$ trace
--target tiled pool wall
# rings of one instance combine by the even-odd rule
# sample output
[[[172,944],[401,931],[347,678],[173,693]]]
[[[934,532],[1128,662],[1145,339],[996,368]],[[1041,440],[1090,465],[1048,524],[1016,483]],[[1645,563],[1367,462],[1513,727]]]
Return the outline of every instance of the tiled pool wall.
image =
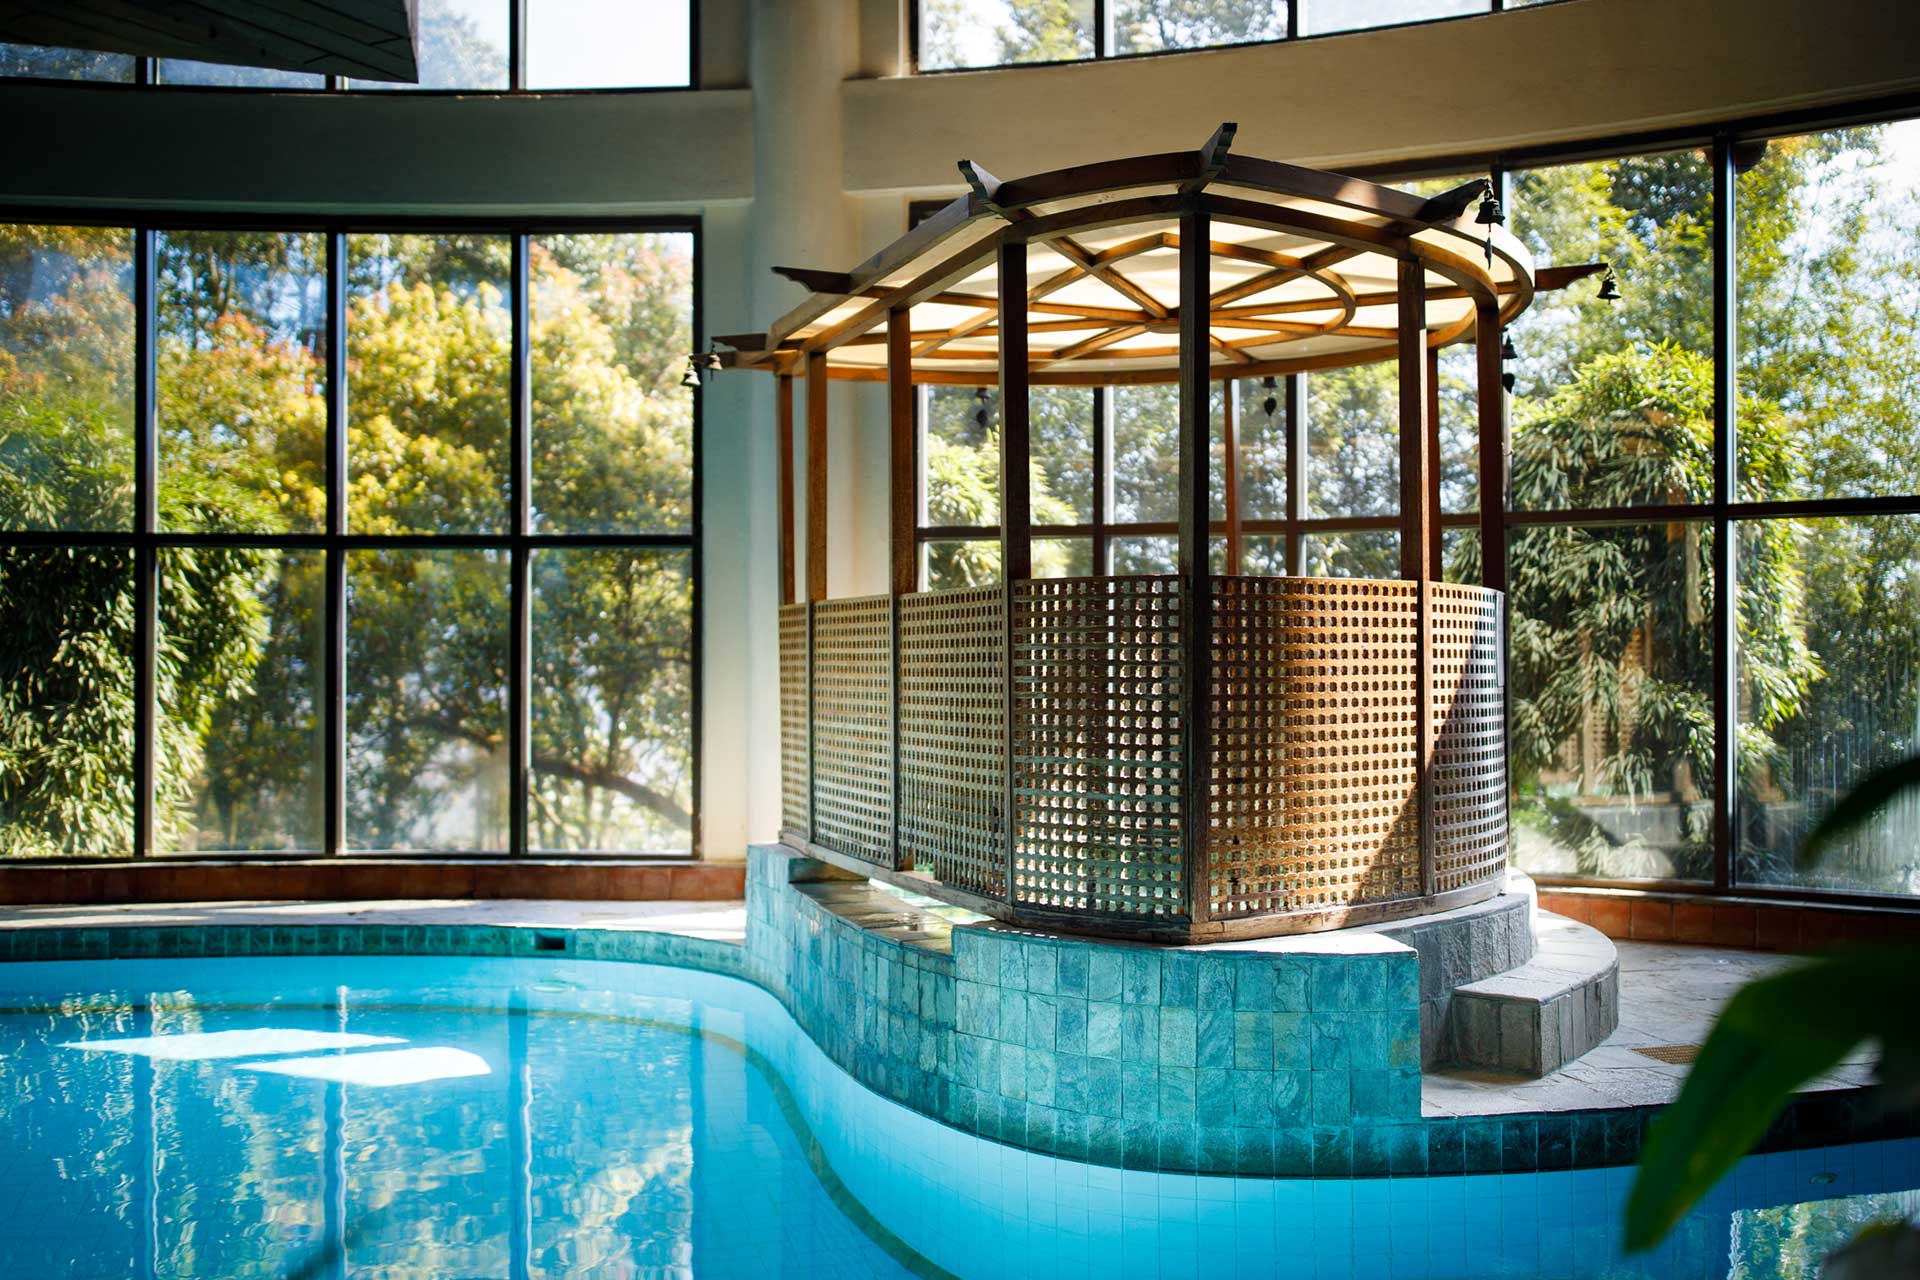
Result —
[[[821,865],[782,849],[755,848],[748,864],[749,946],[753,971],[836,1062],[867,1086],[971,1133],[1053,1155],[1128,1168],[1271,1175],[1425,1170],[1428,1147],[1421,1112],[1421,968],[1416,951],[1378,932],[1275,941],[1258,949],[1204,951],[1066,939],[983,925],[957,926],[949,939],[918,926],[904,905],[890,919],[871,910],[872,891],[857,883],[817,878]]]

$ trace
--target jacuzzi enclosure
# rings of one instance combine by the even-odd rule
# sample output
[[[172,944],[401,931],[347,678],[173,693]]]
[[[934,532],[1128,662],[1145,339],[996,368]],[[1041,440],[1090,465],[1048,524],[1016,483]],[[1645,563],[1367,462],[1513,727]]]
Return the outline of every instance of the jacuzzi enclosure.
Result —
[[[1500,334],[1537,288],[1531,261],[1479,181],[1428,199],[1362,180],[1228,153],[1234,126],[1224,124],[1200,151],[1133,157],[1002,183],[962,161],[970,189],[854,272],[785,271],[817,292],[765,334],[730,338],[720,364],[775,374],[782,492],[780,668],[783,841],[798,850],[1013,922],[1061,931],[1184,942],[1306,932],[1418,915],[1489,898],[1504,884],[1508,843],[1502,644],[1505,540],[1501,501],[1480,502],[1480,586],[1440,582],[1437,351],[1452,342],[1476,341],[1480,491],[1504,492],[1506,444]],[[1243,575],[1232,397],[1226,397],[1224,519],[1210,519],[1210,383],[1390,360],[1398,361],[1402,578],[1388,581]],[[1178,383],[1180,455],[1177,574],[1040,579],[1032,577],[1028,389],[1034,386]],[[1003,584],[927,593],[916,589],[913,385],[998,386]],[[826,598],[826,384],[833,378],[887,382],[893,447],[891,593],[861,598]],[[794,377],[807,387],[807,593],[796,601],[792,499]],[[1597,264],[1542,273],[1553,288],[1601,269]]]

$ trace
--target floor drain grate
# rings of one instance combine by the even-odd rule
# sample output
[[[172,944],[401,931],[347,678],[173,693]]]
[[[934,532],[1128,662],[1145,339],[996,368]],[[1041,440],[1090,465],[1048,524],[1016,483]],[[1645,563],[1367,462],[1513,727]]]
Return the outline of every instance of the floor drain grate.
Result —
[[[1647,1057],[1666,1063],[1683,1065],[1693,1063],[1697,1058],[1702,1046],[1696,1045],[1666,1045],[1662,1046],[1635,1047],[1635,1052]]]

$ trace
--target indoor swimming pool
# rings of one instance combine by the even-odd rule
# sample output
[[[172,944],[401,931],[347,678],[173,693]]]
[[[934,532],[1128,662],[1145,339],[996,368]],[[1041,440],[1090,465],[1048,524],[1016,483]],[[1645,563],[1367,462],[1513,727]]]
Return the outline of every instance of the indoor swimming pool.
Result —
[[[742,980],[675,967],[560,959],[307,957],[14,963],[0,970],[0,1087],[8,1139],[0,1155],[0,1258],[9,1274],[43,1277],[600,1276],[1601,1277],[1814,1276],[1821,1255],[1870,1219],[1920,1209],[1920,1142],[1879,1143],[1751,1158],[1654,1253],[1622,1258],[1616,1233],[1632,1170],[1340,1180],[1241,1179],[1126,1171],[1056,1159],[968,1137],[868,1091],[831,1062],[770,994]]]

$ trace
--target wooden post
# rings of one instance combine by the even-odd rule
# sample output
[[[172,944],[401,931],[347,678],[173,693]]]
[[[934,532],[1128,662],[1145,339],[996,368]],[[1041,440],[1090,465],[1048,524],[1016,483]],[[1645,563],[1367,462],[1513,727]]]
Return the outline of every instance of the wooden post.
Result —
[[[1410,255],[1399,262],[1397,298],[1402,576],[1417,583],[1415,663],[1416,786],[1411,801],[1416,807],[1422,895],[1434,893],[1436,882],[1432,773],[1434,733],[1431,699],[1430,619],[1433,541],[1436,535],[1437,515],[1430,507],[1429,414],[1425,266]]]
[[[1285,438],[1285,464],[1287,468],[1286,512],[1287,528],[1285,553],[1287,575],[1302,576],[1305,562],[1304,535],[1300,526],[1308,511],[1309,459],[1307,439],[1307,408],[1308,380],[1306,374],[1288,374],[1281,380]]]
[[[1427,349],[1425,370],[1427,453],[1427,508],[1429,515],[1428,560],[1428,576],[1436,580],[1444,579],[1444,537],[1442,523],[1442,489],[1441,403],[1439,381],[1439,349],[1430,345]]]
[[[1508,576],[1505,510],[1507,500],[1508,458],[1506,398],[1501,357],[1502,324],[1496,303],[1482,302],[1476,305],[1476,379],[1477,385],[1480,560],[1483,586],[1505,592]]]
[[[999,372],[1001,549],[1004,581],[1012,583],[1031,577],[1031,496],[1030,491],[1029,338],[1027,324],[1027,246],[1024,241],[1010,240],[998,249],[998,360]]]
[[[1426,388],[1428,364],[1424,264],[1411,258],[1400,261],[1398,276],[1398,348],[1401,536],[1400,555],[1403,578],[1424,582],[1432,577],[1430,549],[1435,514],[1429,505],[1428,398]]]
[[[910,308],[897,308],[888,312],[887,337],[890,474],[891,592],[896,595],[912,594],[917,586],[916,524],[917,512],[914,394],[911,372]]]
[[[1181,214],[1179,229],[1179,356],[1178,571],[1180,576],[1182,789],[1183,895],[1191,924],[1199,925],[1211,916],[1209,839],[1211,779],[1210,701],[1211,650],[1210,479],[1210,226],[1205,206],[1196,197]]]
[[[825,600],[828,594],[828,393],[827,353],[815,350],[806,356],[807,498],[807,597],[810,602]]]
[[[783,371],[775,376],[775,408],[776,424],[779,602],[783,606],[793,603],[796,599],[793,375]]]
[[[1238,441],[1239,381],[1230,377],[1223,383],[1223,460],[1225,527],[1225,573],[1235,575],[1242,573],[1242,523],[1240,485],[1240,453]]]

